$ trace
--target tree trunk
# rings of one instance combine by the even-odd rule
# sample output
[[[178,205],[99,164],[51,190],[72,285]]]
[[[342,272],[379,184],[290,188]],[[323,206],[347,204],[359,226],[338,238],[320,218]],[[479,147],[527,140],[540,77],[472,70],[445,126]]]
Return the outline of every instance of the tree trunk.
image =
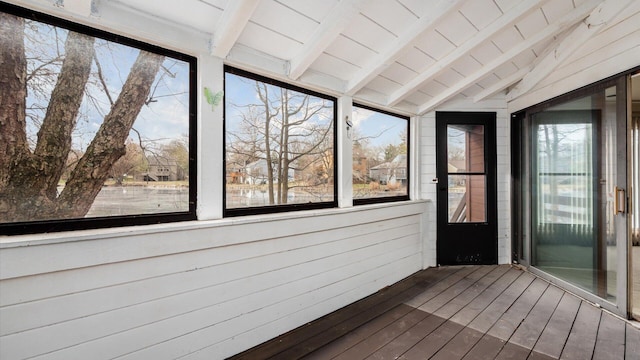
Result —
[[[4,169],[0,186],[0,221],[9,222],[50,219],[59,217],[55,213],[58,182],[63,171],[71,145],[71,136],[91,68],[94,38],[69,31],[65,44],[65,57],[55,86],[52,92],[46,114],[38,134],[38,140],[34,153],[30,152],[26,139],[26,63],[24,47],[24,20],[8,15],[2,15],[2,27],[3,50],[5,41],[12,42],[8,46],[9,51],[4,50],[0,63],[2,75],[2,133],[7,135],[8,141],[2,145],[8,148],[0,163]],[[5,133],[4,123],[7,127]]]
[[[23,39],[24,29],[24,20],[9,14],[0,13],[0,66],[0,207],[0,219],[2,213],[8,211],[8,206],[5,202],[3,190],[9,183],[11,171],[15,164],[16,159],[23,157],[29,153],[26,135],[26,99],[27,95],[26,72],[26,62]]]
[[[87,213],[109,174],[111,167],[125,152],[126,147],[125,142],[136,119],[149,94],[159,68],[164,60],[163,56],[147,52],[141,51],[132,68],[120,94],[111,110],[107,115],[93,140],[73,171],[65,187],[58,200],[57,213],[72,217],[82,217]]]

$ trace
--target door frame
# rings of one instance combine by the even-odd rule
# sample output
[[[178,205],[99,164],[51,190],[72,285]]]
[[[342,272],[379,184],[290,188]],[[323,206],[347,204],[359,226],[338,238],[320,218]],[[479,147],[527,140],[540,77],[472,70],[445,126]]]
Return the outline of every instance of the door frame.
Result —
[[[497,151],[496,130],[497,116],[496,112],[476,112],[436,111],[436,176],[438,180],[437,189],[436,217],[437,229],[436,247],[437,265],[486,264],[498,264],[498,256],[497,191]],[[449,222],[448,203],[448,162],[447,147],[448,137],[447,132],[448,126],[457,124],[464,125],[484,125],[484,153],[485,199],[485,221],[472,223],[453,223]],[[458,251],[456,257],[450,248],[457,245],[465,248],[479,246],[485,248],[475,250],[482,251],[481,257],[473,258]],[[483,242],[480,246],[475,237],[483,233]],[[467,175],[463,171],[460,175]]]

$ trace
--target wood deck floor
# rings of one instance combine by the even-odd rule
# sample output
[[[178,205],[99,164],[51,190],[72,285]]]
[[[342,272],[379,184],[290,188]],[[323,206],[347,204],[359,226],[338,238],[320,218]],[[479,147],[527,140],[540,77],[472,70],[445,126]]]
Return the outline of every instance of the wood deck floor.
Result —
[[[246,359],[346,359],[350,360],[367,359],[612,359],[640,359],[640,329],[568,293],[529,273],[507,265],[497,266],[475,266],[431,268],[420,272],[371,296],[306,325],[231,358],[235,360]]]

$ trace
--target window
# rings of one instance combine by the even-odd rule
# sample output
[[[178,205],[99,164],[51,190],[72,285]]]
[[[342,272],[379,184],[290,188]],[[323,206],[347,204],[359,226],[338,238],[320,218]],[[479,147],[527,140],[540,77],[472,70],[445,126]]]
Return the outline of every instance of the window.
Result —
[[[225,194],[224,215],[229,216],[306,209],[333,207],[337,206],[337,194],[335,158],[336,140],[335,134],[336,102],[333,98],[289,85],[230,67],[225,67]]]
[[[3,3],[0,7],[0,85],[0,119],[0,233],[29,233],[142,224],[195,219],[195,147],[195,58]]]
[[[353,127],[350,131],[353,145],[353,190],[354,204],[361,204],[405,200],[409,200],[408,189],[409,174],[408,159],[409,118],[373,109],[365,106],[354,104],[353,111]]]

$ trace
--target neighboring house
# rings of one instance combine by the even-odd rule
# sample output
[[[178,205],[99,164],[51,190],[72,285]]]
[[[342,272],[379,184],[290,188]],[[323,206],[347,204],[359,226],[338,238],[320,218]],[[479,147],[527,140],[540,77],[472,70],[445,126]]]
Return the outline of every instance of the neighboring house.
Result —
[[[369,170],[369,175],[372,180],[384,184],[398,182],[405,184],[407,180],[407,157],[405,153],[397,156],[390,162],[386,162],[373,167]]]
[[[145,181],[177,181],[185,179],[185,173],[175,160],[154,157],[149,159],[148,172],[141,174],[142,180]]]

